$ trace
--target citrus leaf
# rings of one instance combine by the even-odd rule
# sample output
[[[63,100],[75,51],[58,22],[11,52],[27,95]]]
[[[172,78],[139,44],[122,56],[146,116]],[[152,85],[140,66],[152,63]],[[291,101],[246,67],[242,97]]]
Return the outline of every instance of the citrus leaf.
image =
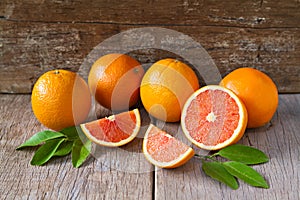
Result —
[[[206,174],[214,179],[223,183],[227,185],[231,188],[234,189],[238,189],[238,187],[239,187],[236,179],[225,169],[223,165],[217,162],[207,162],[203,161],[202,169]]]
[[[261,151],[255,148],[243,145],[237,144],[236,144],[224,148],[215,154],[221,156],[230,160],[240,162],[246,164],[257,164],[264,163],[269,161],[268,157]]]
[[[91,151],[91,141],[87,140],[84,145],[80,139],[76,139],[78,140],[75,140],[73,145],[72,152],[72,163],[75,168],[76,168],[80,167],[87,158],[89,155]]]
[[[263,177],[257,171],[250,167],[245,164],[238,162],[234,161],[230,161],[228,162],[224,162],[223,164],[226,170],[232,175],[242,180],[252,186],[265,188],[269,188],[269,186]]]
[[[64,142],[60,144],[60,145],[57,149],[55,153],[54,152],[53,156],[65,156],[69,154],[72,150],[73,145],[73,141],[64,141]]]
[[[75,140],[79,138],[78,131],[81,131],[81,129],[76,127],[77,126],[71,126],[73,127],[68,127],[61,130],[60,132],[67,136],[68,140]]]
[[[35,134],[30,138],[22,144],[16,148],[16,150],[20,150],[22,148],[32,146],[36,146],[43,142],[48,141],[46,140],[51,140],[57,138],[64,137],[66,136],[61,133],[48,130],[45,131],[39,132]]]
[[[42,165],[48,161],[54,154],[60,145],[65,139],[63,138],[56,138],[58,139],[54,139],[46,141],[35,153],[31,161],[31,165]]]

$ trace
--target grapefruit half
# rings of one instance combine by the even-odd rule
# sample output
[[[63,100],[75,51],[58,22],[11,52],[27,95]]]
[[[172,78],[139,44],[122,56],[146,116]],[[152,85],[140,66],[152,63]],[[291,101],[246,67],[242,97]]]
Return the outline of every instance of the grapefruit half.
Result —
[[[202,149],[211,150],[217,150],[238,142],[244,134],[247,124],[248,117],[247,116],[247,111],[242,101],[231,91],[221,86],[210,85],[201,88],[191,95],[185,104],[183,108],[181,119],[181,124],[183,131],[188,139],[194,144]]]

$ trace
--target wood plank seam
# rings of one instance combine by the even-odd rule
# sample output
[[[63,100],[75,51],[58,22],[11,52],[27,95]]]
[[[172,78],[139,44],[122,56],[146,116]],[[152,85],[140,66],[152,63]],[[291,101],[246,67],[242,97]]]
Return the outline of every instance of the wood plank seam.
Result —
[[[257,30],[299,30],[300,28],[300,27],[288,27],[282,26],[262,27],[258,27],[252,26],[254,27],[236,25],[208,24],[204,25],[190,24],[182,24],[170,23],[166,24],[162,23],[132,23],[112,22],[90,21],[55,21],[27,20],[7,18],[4,16],[0,16],[0,21],[16,22],[33,23],[55,24],[76,24],[107,25],[132,26],[137,27],[141,26],[144,27],[154,27],[158,26],[165,27],[201,27],[208,28],[212,27],[217,28],[217,27],[224,28],[242,28],[252,30],[250,29]],[[232,21],[241,21],[241,19],[240,18],[236,18],[216,17],[211,15],[208,17],[227,20]],[[259,17],[255,20],[259,23],[265,19]]]

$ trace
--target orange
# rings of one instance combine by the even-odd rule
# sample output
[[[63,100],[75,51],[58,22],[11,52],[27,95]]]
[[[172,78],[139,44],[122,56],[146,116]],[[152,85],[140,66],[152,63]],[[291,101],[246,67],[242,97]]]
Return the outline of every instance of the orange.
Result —
[[[138,109],[134,109],[134,110],[121,113],[100,119],[80,125],[84,133],[89,139],[97,144],[102,146],[115,147],[124,145],[128,143],[134,139],[137,135],[140,129],[141,122],[139,113]]]
[[[168,58],[159,61],[153,64],[147,71],[144,76],[142,80],[140,91],[141,99],[144,106],[147,111],[153,116],[158,119],[169,122],[176,122],[180,120],[181,110],[184,104],[187,99],[193,92],[199,88],[198,78],[192,69],[184,63],[177,60]]]
[[[82,123],[87,117],[89,113],[91,105],[91,97],[90,92],[88,86],[84,80],[80,76],[73,72],[65,70],[54,70],[47,72],[40,77],[35,84],[32,91],[31,102],[33,111],[36,117],[42,124],[51,129],[58,131],[64,128],[76,125]]]
[[[183,131],[188,139],[194,144],[199,147],[208,150],[217,150],[235,143],[240,140],[244,133],[247,125],[247,111],[242,101],[230,90],[220,86],[209,85],[197,90],[187,101],[183,109],[181,120],[181,124]]]
[[[147,160],[154,165],[163,168],[173,168],[178,167],[184,164],[194,156],[194,150],[182,142],[151,124],[150,124],[145,134],[143,142],[143,152]]]
[[[88,83],[92,93],[99,104],[109,109],[116,110],[127,110],[135,104],[136,104],[139,99],[139,88],[144,72],[142,67],[139,62],[127,55],[121,54],[107,54],[96,61],[91,68],[88,78]]]
[[[239,68],[230,73],[224,77],[220,84],[221,85],[233,91],[244,103],[247,109],[248,113],[248,128],[254,128],[262,126],[269,122],[272,118],[277,109],[278,103],[278,92],[276,86],[269,76],[258,70],[251,68]]]

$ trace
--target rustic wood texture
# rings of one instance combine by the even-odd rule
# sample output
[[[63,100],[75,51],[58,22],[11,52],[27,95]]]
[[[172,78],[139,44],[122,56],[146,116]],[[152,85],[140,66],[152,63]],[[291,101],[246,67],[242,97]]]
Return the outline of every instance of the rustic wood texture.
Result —
[[[255,67],[269,74],[278,86],[280,92],[287,93],[300,92],[300,29],[300,4],[298,0],[276,1],[234,1],[228,2],[219,0],[213,1],[192,1],[188,0],[180,1],[152,1],[147,0],[139,1],[135,0],[125,1],[75,1],[13,0],[1,0],[0,8],[0,93],[30,93],[34,83],[39,76],[46,71],[56,68],[63,68],[77,71],[85,58],[92,49],[101,42],[114,35],[129,29],[153,26],[169,28],[183,33],[190,36],[204,47],[213,59],[218,67],[222,76],[236,68],[246,66]],[[129,53],[147,66],[161,58],[175,56],[170,53],[146,49]]]
[[[232,190],[228,187],[221,184],[205,175],[201,168],[201,161],[195,157],[189,162],[183,166],[174,170],[158,170],[155,175],[155,199],[300,199],[300,193],[297,191],[300,185],[300,175],[299,171],[300,161],[300,137],[299,133],[300,123],[300,95],[281,95],[279,99],[279,107],[277,112],[268,126],[255,129],[248,129],[242,139],[239,143],[255,147],[263,151],[269,156],[270,160],[268,163],[253,167],[265,177],[270,186],[270,189],[253,188],[239,180],[240,188],[236,191]],[[176,132],[178,124],[164,124],[163,126],[167,130]],[[208,152],[198,150],[202,154],[207,155]]]
[[[270,189],[253,188],[240,181],[240,189],[234,191],[206,176],[201,169],[201,163],[198,159],[193,158],[183,166],[173,170],[154,169],[145,159],[141,153],[141,138],[150,120],[145,112],[141,111],[144,120],[142,130],[138,138],[128,145],[119,149],[127,151],[126,155],[119,152],[109,152],[103,149],[97,154],[93,154],[81,168],[75,170],[72,166],[70,157],[55,158],[43,167],[31,166],[29,163],[36,148],[31,148],[20,151],[14,150],[18,145],[27,139],[34,133],[45,129],[34,117],[30,107],[30,95],[2,95],[0,97],[0,164],[0,199],[158,199],[284,199],[300,199],[298,190],[300,179],[299,169],[300,141],[299,131],[300,125],[300,94],[280,95],[279,102],[279,108],[270,125],[262,128],[248,130],[240,143],[253,146],[262,150],[270,157],[270,161],[266,164],[255,166],[255,169],[262,173],[270,185]],[[187,142],[182,135],[178,124],[157,122],[151,121],[165,130],[176,135],[175,136]],[[193,147],[201,154],[208,153]],[[101,116],[106,115],[107,111],[103,110]],[[123,163],[127,166],[118,166]]]
[[[0,151],[0,199],[138,199],[152,200],[153,167],[144,158],[141,152],[141,140],[135,140],[130,144],[124,147],[123,150],[127,151],[127,157],[118,157],[108,152],[94,152],[95,157],[91,156],[79,169],[72,168],[71,157],[54,158],[44,166],[40,167],[29,165],[30,161],[36,148],[30,148],[20,151],[14,149],[35,133],[45,129],[35,118],[31,110],[30,101],[30,95],[0,95],[0,142],[1,146]],[[123,163],[128,163],[134,169],[145,173],[133,173],[123,168],[116,168],[112,161],[117,161]]]

